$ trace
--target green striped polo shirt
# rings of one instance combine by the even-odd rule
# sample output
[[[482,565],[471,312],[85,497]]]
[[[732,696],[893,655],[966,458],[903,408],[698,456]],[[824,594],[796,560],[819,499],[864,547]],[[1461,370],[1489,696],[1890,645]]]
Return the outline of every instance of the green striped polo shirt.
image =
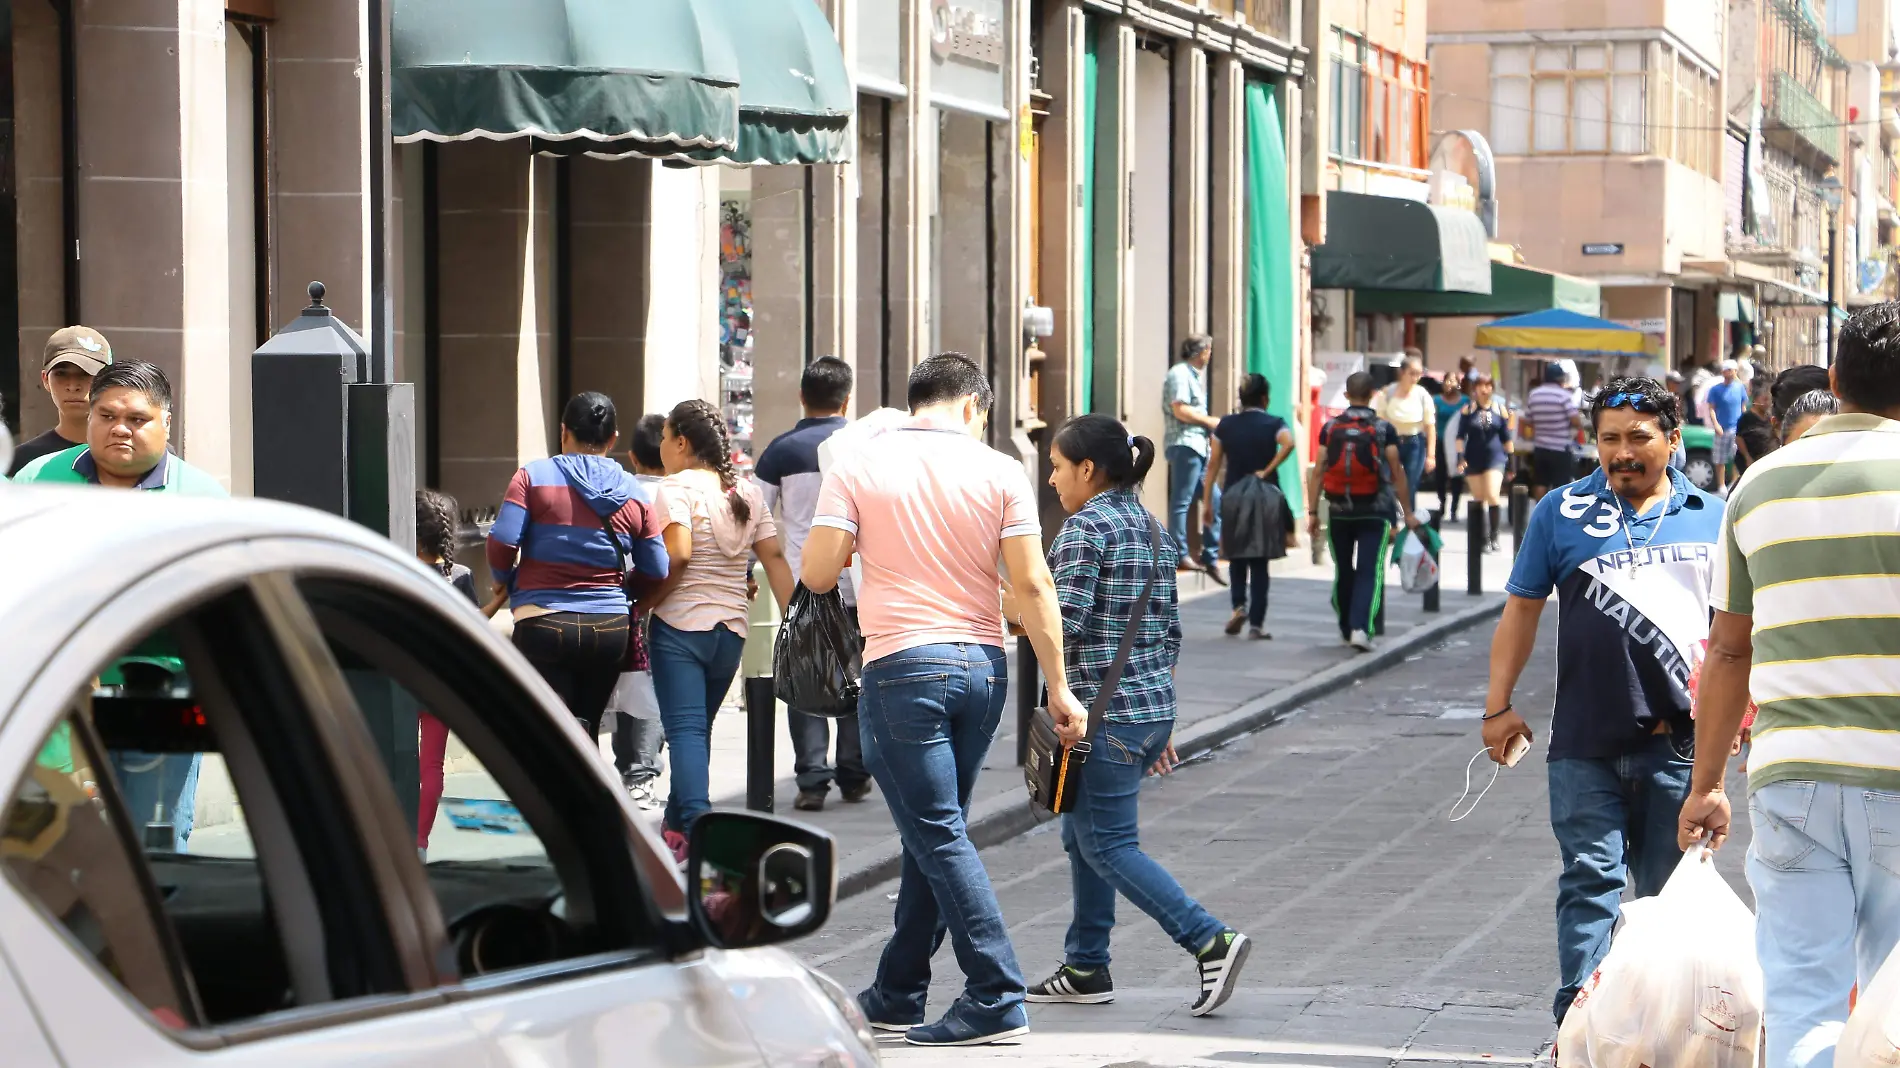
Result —
[[[1819,780],[1884,790],[1900,790],[1900,423],[1862,413],[1823,418],[1800,439],[1754,463],[1731,494],[1716,563],[1712,603],[1718,610],[1752,616],[1754,653],[1750,686],[1759,708],[1749,763],[1750,788],[1785,780]]]

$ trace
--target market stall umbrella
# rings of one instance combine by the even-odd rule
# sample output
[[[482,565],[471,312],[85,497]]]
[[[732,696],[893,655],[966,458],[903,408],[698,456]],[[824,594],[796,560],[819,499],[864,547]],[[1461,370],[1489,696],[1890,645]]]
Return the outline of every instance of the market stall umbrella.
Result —
[[[1615,322],[1563,309],[1550,309],[1497,320],[1478,328],[1475,347],[1519,355],[1542,354],[1561,357],[1584,357],[1639,356],[1647,353],[1647,339],[1642,332]]]
[[[558,142],[617,142],[617,152],[661,156],[729,153],[740,146],[740,66],[728,33],[731,21],[721,0],[395,0],[391,18],[391,131],[397,142],[532,138]],[[809,5],[812,0],[775,0],[779,5]]]
[[[716,15],[736,54],[739,69],[738,130],[736,146],[695,150],[683,155],[699,162],[745,165],[842,163],[850,160],[850,126],[856,94],[831,25],[812,0],[699,0],[705,10]],[[564,146],[544,146],[543,150],[559,154],[581,152],[603,158],[650,154],[639,145],[575,143]]]

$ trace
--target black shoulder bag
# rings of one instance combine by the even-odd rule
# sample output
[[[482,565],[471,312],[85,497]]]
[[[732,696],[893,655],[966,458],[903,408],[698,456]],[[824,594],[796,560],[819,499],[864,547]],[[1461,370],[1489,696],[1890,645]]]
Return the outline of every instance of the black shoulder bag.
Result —
[[[1072,746],[1065,746],[1056,733],[1053,717],[1046,706],[1035,709],[1028,727],[1028,754],[1023,768],[1031,805],[1055,815],[1070,812],[1075,805],[1081,784],[1080,771],[1105,720],[1106,711],[1118,687],[1130,657],[1137,632],[1146,615],[1159,566],[1159,525],[1150,515],[1149,530],[1150,571],[1134,607],[1114,657],[1089,708],[1087,735]]]

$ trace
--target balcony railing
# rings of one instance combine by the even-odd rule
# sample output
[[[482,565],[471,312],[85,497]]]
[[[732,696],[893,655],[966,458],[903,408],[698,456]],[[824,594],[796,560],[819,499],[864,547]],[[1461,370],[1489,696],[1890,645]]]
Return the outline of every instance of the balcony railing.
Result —
[[[1783,130],[1832,163],[1840,160],[1840,124],[1833,112],[1787,71],[1776,71],[1773,78],[1770,105],[1767,116],[1771,129]]]

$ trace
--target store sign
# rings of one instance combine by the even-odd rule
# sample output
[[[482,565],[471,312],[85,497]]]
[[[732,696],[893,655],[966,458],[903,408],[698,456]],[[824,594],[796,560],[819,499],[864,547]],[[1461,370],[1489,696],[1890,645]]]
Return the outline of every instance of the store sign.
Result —
[[[1667,322],[1665,318],[1660,317],[1635,319],[1623,319],[1611,320],[1621,325],[1626,326],[1646,334],[1661,336],[1666,334],[1667,328]]]
[[[1620,255],[1624,253],[1625,247],[1623,243],[1584,243],[1582,247],[1582,254],[1587,256],[1608,255]]]
[[[931,0],[931,54],[930,93],[933,106],[979,115],[992,121],[1007,122],[1013,117],[1007,103],[1004,77],[1010,55],[1005,27],[1005,0]]]

